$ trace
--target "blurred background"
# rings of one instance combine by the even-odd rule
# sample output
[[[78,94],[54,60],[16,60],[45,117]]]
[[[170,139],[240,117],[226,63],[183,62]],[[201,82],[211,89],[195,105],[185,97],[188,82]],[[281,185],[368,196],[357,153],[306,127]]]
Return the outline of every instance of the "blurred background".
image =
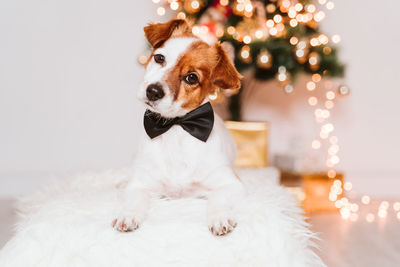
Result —
[[[228,1],[98,0],[43,1],[8,0],[0,2],[0,205],[0,227],[7,230],[13,219],[13,198],[33,192],[54,177],[71,172],[123,167],[129,164],[142,131],[142,118],[144,109],[136,99],[136,92],[144,71],[140,62],[147,56],[147,47],[142,28],[149,22],[164,21],[177,16],[190,17],[197,26],[198,34],[208,33],[231,43],[236,63],[245,75],[240,102],[240,116],[233,117],[242,121],[267,122],[267,165],[279,167],[300,201],[326,189],[323,196],[330,201],[330,207],[318,207],[319,211],[337,209],[332,214],[316,213],[310,208],[311,223],[327,242],[321,244],[323,257],[332,266],[396,266],[400,261],[400,214],[400,168],[398,152],[400,148],[399,99],[398,64],[400,57],[398,46],[400,39],[398,13],[400,3],[394,0],[374,1],[317,0],[313,1]],[[238,107],[226,100],[217,101],[220,114],[227,120],[237,113]],[[368,251],[383,251],[383,245],[385,253],[360,265],[354,262]],[[292,47],[286,58],[279,58],[287,46]],[[366,249],[363,244],[381,240]],[[373,238],[366,240],[366,232]],[[10,234],[0,238],[4,242]],[[319,181],[316,185],[306,181]]]

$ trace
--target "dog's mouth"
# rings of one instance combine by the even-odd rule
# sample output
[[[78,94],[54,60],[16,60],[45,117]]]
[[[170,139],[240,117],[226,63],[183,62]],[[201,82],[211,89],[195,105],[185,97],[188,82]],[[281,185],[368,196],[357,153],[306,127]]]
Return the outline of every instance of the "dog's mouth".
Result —
[[[153,103],[149,101],[145,101],[145,104],[149,107],[154,108],[153,104],[151,104]]]
[[[149,101],[146,101],[144,102],[147,109],[152,111],[158,113],[158,112],[153,102]]]

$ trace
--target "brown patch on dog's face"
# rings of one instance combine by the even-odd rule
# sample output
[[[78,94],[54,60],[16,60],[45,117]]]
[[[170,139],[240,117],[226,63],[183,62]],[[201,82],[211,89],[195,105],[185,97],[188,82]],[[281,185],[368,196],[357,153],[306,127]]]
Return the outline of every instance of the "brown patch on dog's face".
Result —
[[[201,104],[207,95],[212,90],[212,85],[210,80],[212,67],[215,63],[215,55],[209,45],[201,41],[196,41],[188,49],[180,58],[174,68],[171,69],[167,74],[166,81],[170,90],[174,96],[174,100],[182,102],[182,108],[188,109],[190,110],[195,108]],[[188,74],[192,77],[197,77],[197,82],[191,83],[188,82],[189,79]]]
[[[207,95],[214,93],[217,88],[238,90],[240,87],[240,81],[241,77],[229,59],[226,53],[219,43],[211,47],[203,41],[198,41],[193,43],[183,55],[179,59],[176,65],[166,75],[165,79],[171,92],[174,96],[175,101],[182,102],[182,108],[189,110],[194,109],[202,104]]]

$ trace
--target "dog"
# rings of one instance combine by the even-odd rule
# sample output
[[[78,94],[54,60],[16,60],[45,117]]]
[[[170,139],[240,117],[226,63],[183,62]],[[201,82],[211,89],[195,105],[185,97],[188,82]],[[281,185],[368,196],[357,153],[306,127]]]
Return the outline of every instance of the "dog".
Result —
[[[210,45],[193,35],[191,28],[185,20],[173,19],[166,23],[153,23],[144,28],[145,35],[152,48],[152,52],[147,63],[143,82],[138,92],[138,98],[147,108],[144,118],[144,125],[148,136],[144,136],[134,161],[132,176],[123,193],[122,212],[111,224],[117,230],[123,232],[135,230],[145,221],[152,199],[163,197],[170,199],[188,197],[207,198],[207,217],[208,227],[214,235],[223,235],[232,231],[237,224],[232,210],[234,203],[244,194],[244,186],[233,170],[233,163],[236,156],[236,148],[232,137],[222,121],[212,110],[209,99],[216,91],[231,90],[240,90],[241,78],[220,42]]]

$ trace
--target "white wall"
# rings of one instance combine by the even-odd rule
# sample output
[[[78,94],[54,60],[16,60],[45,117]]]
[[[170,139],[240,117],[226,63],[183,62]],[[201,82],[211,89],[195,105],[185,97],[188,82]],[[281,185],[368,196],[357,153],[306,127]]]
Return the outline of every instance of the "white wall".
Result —
[[[142,30],[143,25],[155,19],[155,9],[152,1],[116,0],[62,0],[52,1],[6,0],[0,2],[0,186],[0,193],[11,193],[18,190],[19,182],[24,180],[26,191],[36,184],[40,173],[72,171],[82,169],[97,169],[122,166],[129,162],[137,143],[137,137],[141,127],[142,108],[135,99],[135,92],[143,72],[136,62],[137,56],[145,46]],[[341,167],[360,192],[376,191],[376,182],[379,178],[381,194],[387,195],[396,194],[395,180],[400,176],[400,167],[397,152],[400,147],[400,128],[397,117],[400,113],[398,75],[400,24],[396,12],[400,7],[400,3],[394,0],[377,3],[371,0],[359,1],[335,0],[335,10],[328,13],[324,26],[327,32],[332,34],[339,33],[342,37],[342,57],[348,66],[346,80],[352,90],[351,96],[340,103],[333,116],[341,146]],[[270,121],[273,129],[271,142],[273,153],[290,148],[290,140],[299,136],[310,136],[315,131],[310,108],[304,104],[307,94],[298,89],[292,96],[285,95],[277,88],[268,85],[264,91],[255,91],[245,111],[245,118]],[[374,182],[365,183],[366,179]]]
[[[348,176],[361,191],[375,192],[375,194],[387,194],[400,196],[400,159],[399,155],[400,145],[400,106],[399,101],[400,97],[399,70],[400,55],[399,51],[400,35],[399,26],[400,28],[399,14],[400,2],[395,0],[385,0],[377,2],[372,0],[356,1],[336,0],[336,9],[324,24],[330,33],[339,33],[342,37],[342,56],[348,65],[346,81],[352,89],[351,97],[346,101],[342,118],[337,118],[338,133],[341,137],[342,157],[343,161],[342,168],[348,172]],[[374,179],[374,184],[367,181]]]
[[[0,64],[0,145],[1,153],[0,168],[1,172],[27,171],[61,171],[84,168],[94,168],[123,165],[128,162],[134,149],[143,111],[136,100],[136,89],[143,72],[136,59],[138,55],[146,47],[142,29],[145,24],[153,19],[153,5],[151,1],[137,1],[127,0],[109,1],[87,0],[51,1],[9,0],[0,2],[1,59]]]
[[[142,68],[137,63],[137,57],[145,47],[142,28],[147,23],[155,19],[154,4],[150,1],[116,0],[82,0],[54,1],[6,0],[0,2],[0,185],[0,191],[13,193],[20,181],[35,185],[37,181],[30,181],[28,177],[39,177],[70,170],[96,169],[121,166],[129,163],[135,148],[143,110],[136,100],[136,90],[143,72]]]

